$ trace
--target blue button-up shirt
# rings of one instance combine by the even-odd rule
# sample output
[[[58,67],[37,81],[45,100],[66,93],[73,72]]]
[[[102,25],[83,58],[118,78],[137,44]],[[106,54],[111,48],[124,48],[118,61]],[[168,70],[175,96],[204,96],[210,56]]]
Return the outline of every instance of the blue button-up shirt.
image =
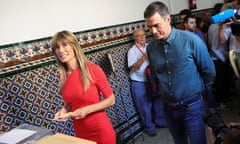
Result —
[[[154,39],[148,46],[147,50],[150,64],[155,72],[159,82],[159,88],[161,92],[161,97],[164,102],[170,102],[183,101],[183,100],[200,93],[203,91],[205,86],[209,86],[213,84],[215,76],[215,70],[214,65],[210,57],[206,46],[202,40],[198,36],[193,33],[187,32],[173,28],[167,40],[163,42],[159,40]]]

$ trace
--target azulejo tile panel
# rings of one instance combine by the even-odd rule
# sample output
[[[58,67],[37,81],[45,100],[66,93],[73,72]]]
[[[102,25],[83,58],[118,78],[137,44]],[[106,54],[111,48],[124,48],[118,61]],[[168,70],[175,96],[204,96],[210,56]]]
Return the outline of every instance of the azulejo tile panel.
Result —
[[[56,132],[62,132],[62,133],[74,135],[71,120],[63,123],[56,123],[51,120],[54,114],[62,105],[62,100],[59,91],[57,73],[57,68],[55,64],[51,64],[46,66],[6,77],[0,79],[0,119],[2,123],[0,127],[0,131],[4,132],[23,123],[27,123],[42,127],[47,128]],[[93,53],[87,55],[88,59],[100,65],[104,70],[113,89],[116,96],[117,102],[114,106],[106,110],[109,116],[117,133],[121,136],[123,140],[131,139],[132,135],[139,134],[135,132],[141,132],[141,122],[138,116],[130,93],[129,80],[126,68],[126,53],[131,44],[127,42],[127,44],[117,46],[113,48]],[[106,53],[111,53],[114,65],[118,70],[115,75],[110,68],[109,61],[106,56]],[[131,129],[134,125],[135,129]]]
[[[4,77],[13,73],[22,72],[21,70],[26,69],[35,65],[39,65],[44,64],[50,61],[53,61],[54,57],[52,57],[51,49],[50,45],[51,41],[51,37],[38,40],[23,42],[18,43],[14,44],[0,46],[0,77]],[[81,45],[86,53],[94,51],[103,49],[107,47],[129,41],[132,37],[129,37],[135,29],[140,28],[146,29],[145,23],[143,21],[133,22],[134,23],[125,24],[104,28],[88,31],[78,32],[75,33],[80,45]]]
[[[42,39],[42,40],[12,45],[10,46],[0,46],[0,123],[0,133],[10,130],[12,128],[24,123],[32,124],[40,127],[47,128],[55,132],[59,132],[67,134],[74,135],[73,127],[71,120],[59,123],[52,121],[54,113],[61,107],[62,103],[61,95],[59,94],[58,77],[57,67],[55,63],[55,58],[51,53],[50,42],[50,38]],[[127,24],[89,31],[75,33],[83,49],[89,60],[100,65],[104,70],[116,96],[116,104],[112,107],[106,110],[109,117],[117,133],[121,138],[126,144],[133,137],[139,134],[142,130],[142,123],[136,111],[131,95],[130,91],[126,57],[127,52],[133,41],[131,37],[133,31],[137,28],[145,28],[145,23],[141,22],[136,22]],[[107,54],[111,54],[116,72],[113,73]]]
[[[58,82],[56,65],[51,65],[22,73],[21,73],[0,79],[0,97],[1,101],[0,106],[0,119],[1,123],[0,130],[2,132],[6,131],[21,124],[26,123],[32,124],[38,126],[44,127],[50,129],[54,131],[65,130],[67,129],[69,134],[73,134],[72,130],[72,126],[70,121],[60,125],[52,122],[53,114],[59,109],[62,104],[62,100],[59,94]]]

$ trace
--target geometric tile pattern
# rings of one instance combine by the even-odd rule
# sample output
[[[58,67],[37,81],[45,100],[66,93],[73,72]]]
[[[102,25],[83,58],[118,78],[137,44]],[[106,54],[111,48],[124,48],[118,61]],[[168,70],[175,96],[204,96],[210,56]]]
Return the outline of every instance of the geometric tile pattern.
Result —
[[[74,135],[72,124],[71,120],[64,122],[56,122],[52,121],[53,115],[62,105],[62,100],[59,93],[58,80],[58,76],[56,64],[50,64],[39,68],[31,69],[31,70],[6,77],[0,79],[0,133],[10,130],[12,128],[24,123],[32,124],[40,127],[47,128],[54,131],[72,135]],[[116,132],[122,139],[125,144],[132,139],[131,138],[139,134],[142,130],[142,125],[139,117],[136,111],[130,92],[128,72],[126,65],[127,65],[127,51],[133,41],[130,41],[121,45],[114,45],[100,51],[88,53],[86,54],[87,58],[93,62],[98,64],[102,67],[106,74],[111,86],[113,89],[116,96],[116,104],[112,107],[106,110],[108,115],[110,118]],[[112,72],[108,58],[107,53],[112,55],[114,65],[117,70],[115,74]]]
[[[50,48],[51,38],[47,38],[33,41],[19,43],[15,44],[0,46],[0,78],[8,76],[20,72],[27,71],[33,67],[39,66],[40,67],[45,64],[50,62],[52,63],[54,62],[54,58]],[[137,28],[142,28],[146,29],[144,21],[134,22],[134,23],[115,26],[110,27],[106,28],[89,31],[78,32],[74,33],[78,40],[85,53],[90,53],[104,49],[107,47],[120,44],[128,41],[132,39],[131,36],[132,32]]]
[[[50,51],[49,45],[50,41],[46,38],[45,40],[30,42],[26,44],[21,44],[20,46],[1,47],[1,51],[0,70],[0,133],[5,132],[21,124],[26,123],[49,129],[55,132],[59,132],[71,135],[74,135],[71,119],[65,122],[56,122],[52,121],[54,113],[60,108],[63,103],[59,93],[58,80],[58,74],[54,58]],[[106,110],[116,132],[125,144],[142,131],[142,123],[136,111],[134,103],[132,99],[130,91],[127,64],[127,52],[133,41],[131,36],[133,31],[137,28],[145,28],[145,23],[140,22],[130,24],[122,25],[94,31],[75,33],[84,51],[89,60],[100,65],[106,74],[112,88],[113,88],[116,98],[116,104],[110,108]],[[111,54],[116,71],[114,74],[112,71],[107,54]],[[21,59],[17,59],[15,55],[17,51],[22,54]],[[26,50],[20,50],[17,48],[24,49]],[[7,54],[3,55],[7,50]],[[10,49],[14,47],[14,50]],[[34,48],[34,50],[29,49]]]
[[[76,32],[74,33],[76,36],[78,40],[80,45],[87,49],[91,51],[92,47],[89,46],[93,44],[95,45],[101,43],[105,43],[110,42],[117,38],[124,38],[122,37],[127,36],[130,34],[137,28],[146,28],[144,21],[139,21],[131,23],[119,25],[103,28],[95,29],[95,30]],[[19,43],[0,46],[0,64],[4,64],[9,62],[16,61],[24,62],[24,60],[29,58],[43,55],[48,53],[51,52],[50,44],[51,42],[51,37],[46,38],[32,41],[21,42]]]
[[[69,134],[73,134],[71,122],[60,123],[62,124],[52,122],[53,114],[59,109],[62,104],[62,101],[59,92],[57,73],[56,65],[50,65],[48,66],[21,73],[0,79],[0,97],[1,101],[0,106],[0,120],[1,122],[0,131],[3,132],[24,123],[27,123],[46,128],[57,132],[58,131],[64,132]]]

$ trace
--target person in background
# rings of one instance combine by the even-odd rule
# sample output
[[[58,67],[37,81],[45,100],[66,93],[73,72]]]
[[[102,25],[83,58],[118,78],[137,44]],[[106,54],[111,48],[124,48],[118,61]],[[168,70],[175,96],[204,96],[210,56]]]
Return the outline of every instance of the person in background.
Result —
[[[133,36],[135,43],[129,50],[127,54],[128,60],[128,66],[130,69],[130,73],[131,85],[132,95],[136,105],[137,110],[144,124],[144,128],[146,133],[150,136],[156,136],[155,126],[158,127],[166,127],[166,123],[164,118],[163,117],[162,107],[162,103],[159,97],[154,97],[147,92],[146,83],[146,79],[145,70],[149,63],[148,58],[146,52],[147,47],[145,31],[142,29],[138,29],[134,31]]]
[[[240,7],[240,0],[234,0],[230,1],[226,3],[222,6],[221,11],[223,11],[229,9],[239,9]]]
[[[234,70],[235,76],[235,84],[236,90],[235,88],[235,93],[237,96],[239,101],[240,94],[240,90],[239,92],[240,86],[240,78],[238,77],[236,77],[238,72],[238,76],[240,72],[240,22],[234,22],[236,23],[232,23],[230,27],[231,27],[232,35],[230,37],[229,43],[229,47],[230,51],[232,51],[236,53],[237,57],[235,61],[235,66],[236,64],[237,68],[239,68]],[[234,66],[232,65],[231,65],[232,67]],[[240,111],[239,114],[240,116]]]
[[[177,29],[185,30],[186,29],[184,23],[184,18],[187,16],[195,16],[191,13],[193,12],[189,9],[184,9],[180,11],[179,14],[179,23],[180,23],[178,27],[177,25]],[[197,31],[201,32],[200,27],[199,28],[197,24],[195,31],[196,31],[199,32]]]
[[[206,34],[211,23],[211,13],[209,12],[205,12],[203,16],[198,18],[200,19],[200,23],[197,19],[197,27],[200,28],[201,31],[205,34]]]
[[[56,113],[54,119],[57,120],[64,120],[68,118],[72,118],[73,120],[74,131],[75,131],[77,137],[86,139],[94,141],[98,144],[115,144],[116,140],[115,133],[111,123],[105,111],[104,110],[109,107],[115,104],[115,97],[112,90],[102,69],[97,65],[87,60],[87,59],[81,50],[81,48],[75,36],[72,32],[66,31],[65,30],[56,33],[52,38],[51,47],[56,59],[59,68],[60,80],[61,92],[64,103],[63,107]],[[102,101],[99,94],[102,93],[104,98]]]
[[[178,29],[185,30],[184,24],[184,20],[185,16],[192,15],[192,13],[190,9],[182,9],[179,13],[179,23],[180,23],[178,28],[177,26]]]
[[[217,104],[217,109],[226,110],[230,109],[224,104],[224,99],[226,99],[228,86],[227,81],[227,73],[229,65],[228,58],[228,47],[227,43],[223,43],[221,44],[219,40],[219,31],[220,27],[218,27],[222,24],[211,24],[208,31],[208,44],[209,52],[211,56],[215,66],[216,72],[216,76],[214,84],[215,92],[215,97]],[[214,15],[220,13],[223,3],[216,3],[214,7]]]
[[[205,125],[202,119],[205,113],[204,102],[202,97],[202,93],[206,87],[211,87],[214,81],[215,73],[214,65],[210,57],[205,44],[199,37],[192,33],[176,29],[171,26],[171,17],[167,6],[163,2],[155,1],[147,6],[144,12],[144,17],[147,25],[154,38],[152,42],[148,44],[147,52],[150,63],[157,77],[159,84],[159,88],[161,95],[161,99],[163,103],[163,110],[165,119],[175,144],[188,144],[189,142],[192,144],[207,144],[206,140]]]
[[[206,40],[205,40],[203,32],[202,33],[199,29],[197,32],[197,28],[196,17],[193,15],[188,15],[184,17],[184,19],[183,23],[186,31],[192,32],[199,36],[199,38],[201,38],[206,45]]]
[[[240,22],[240,19],[236,17],[234,17],[225,22],[219,23],[219,40],[220,44],[228,44],[229,46],[229,50],[231,50],[235,49],[236,52],[238,52],[237,48],[238,50],[240,46],[240,45],[237,39],[238,36],[240,32],[238,31],[239,29],[239,24],[237,27],[237,31],[233,32],[231,28],[231,26],[234,22],[235,24]],[[226,104],[224,104],[230,100],[229,96],[234,95],[239,95],[239,80],[235,78],[237,77],[236,76],[230,64],[230,69],[228,66],[228,79],[227,83],[229,86],[233,86],[227,88],[227,95],[224,97],[225,99],[223,103],[225,107]],[[239,9],[240,7],[240,0],[234,0],[234,1],[227,3],[226,3],[222,6],[221,11],[223,11],[227,9]],[[233,87],[233,88],[236,88],[234,89],[231,88]],[[233,34],[234,33],[236,34]]]

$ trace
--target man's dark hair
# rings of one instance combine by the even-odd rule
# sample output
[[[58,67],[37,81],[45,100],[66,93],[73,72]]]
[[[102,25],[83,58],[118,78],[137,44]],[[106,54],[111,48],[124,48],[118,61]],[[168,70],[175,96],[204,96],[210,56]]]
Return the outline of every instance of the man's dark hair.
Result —
[[[158,13],[163,17],[168,16],[166,15],[170,15],[168,8],[164,3],[159,1],[155,1],[148,5],[144,12],[144,18],[147,19],[145,18],[150,18],[152,16],[156,13]]]
[[[179,14],[180,15],[187,15],[185,16],[189,15],[192,15],[192,11],[189,9],[184,9],[180,11]]]
[[[227,0],[227,3],[233,2],[235,0]]]
[[[197,18],[193,15],[186,15],[184,18],[183,23],[187,23],[189,19],[190,18],[194,18],[195,19]]]
[[[221,9],[223,5],[223,3],[216,3],[214,6],[214,15],[220,13],[221,11]]]

